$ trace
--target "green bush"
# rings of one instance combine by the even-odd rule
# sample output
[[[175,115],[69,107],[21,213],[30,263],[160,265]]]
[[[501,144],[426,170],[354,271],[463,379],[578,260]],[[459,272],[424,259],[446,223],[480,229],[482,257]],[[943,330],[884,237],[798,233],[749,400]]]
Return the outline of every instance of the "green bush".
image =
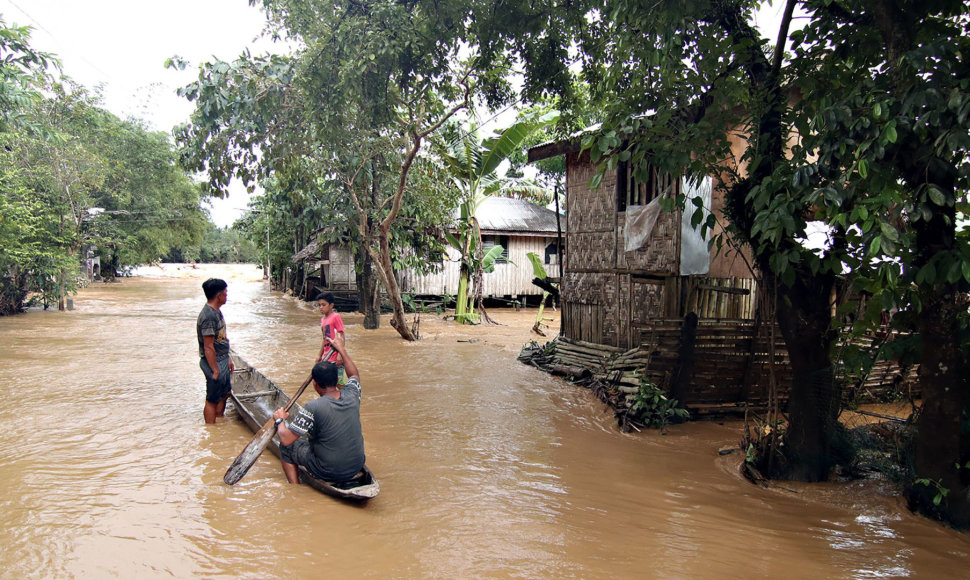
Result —
[[[689,412],[685,409],[677,407],[679,401],[667,397],[662,390],[651,382],[645,377],[640,377],[640,385],[632,407],[635,418],[648,427],[657,428],[664,434],[667,425],[673,422],[680,422],[689,418]]]

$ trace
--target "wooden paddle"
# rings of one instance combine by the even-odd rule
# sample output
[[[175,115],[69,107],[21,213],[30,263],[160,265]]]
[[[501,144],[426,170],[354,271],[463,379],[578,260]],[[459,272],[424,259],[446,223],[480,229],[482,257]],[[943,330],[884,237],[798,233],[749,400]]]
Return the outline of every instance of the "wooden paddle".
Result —
[[[247,446],[235,459],[224,475],[224,482],[231,486],[238,482],[248,471],[272,439],[277,430],[274,417],[271,416],[254,436]],[[312,373],[295,394],[290,399],[284,408],[288,412],[290,408],[302,394],[312,380]]]

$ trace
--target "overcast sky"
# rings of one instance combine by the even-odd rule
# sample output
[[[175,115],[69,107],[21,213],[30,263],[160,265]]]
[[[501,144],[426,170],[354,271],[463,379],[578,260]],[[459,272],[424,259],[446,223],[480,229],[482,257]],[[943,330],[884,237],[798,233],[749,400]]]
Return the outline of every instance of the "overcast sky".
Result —
[[[103,84],[104,107],[121,117],[134,116],[146,121],[155,129],[169,133],[173,126],[187,121],[194,105],[174,94],[176,89],[194,80],[199,64],[215,57],[231,61],[247,47],[256,55],[275,49],[268,39],[259,37],[265,23],[265,15],[245,0],[94,0],[0,0],[0,12],[7,24],[32,27],[31,44],[34,48],[55,54],[61,62],[64,73],[90,88]],[[244,188],[235,187],[227,199],[213,201],[213,218],[218,226],[229,226],[247,205],[248,196]],[[175,54],[188,60],[193,65],[183,72],[165,69],[162,63]]]
[[[260,36],[265,22],[264,14],[244,0],[31,0],[0,0],[0,12],[8,25],[32,26],[31,43],[34,48],[56,54],[62,63],[64,73],[90,88],[103,85],[104,107],[123,118],[133,116],[143,119],[155,129],[170,132],[173,126],[187,121],[194,105],[174,94],[176,89],[194,80],[199,64],[215,57],[231,61],[248,47],[252,53],[281,52],[285,49]],[[212,204],[213,219],[218,226],[228,226],[243,213],[249,198],[243,187],[236,185],[225,200],[214,200]],[[782,8],[768,6],[761,11],[758,20],[766,34],[773,39]],[[162,66],[165,60],[176,54],[192,64],[186,71],[167,70]]]

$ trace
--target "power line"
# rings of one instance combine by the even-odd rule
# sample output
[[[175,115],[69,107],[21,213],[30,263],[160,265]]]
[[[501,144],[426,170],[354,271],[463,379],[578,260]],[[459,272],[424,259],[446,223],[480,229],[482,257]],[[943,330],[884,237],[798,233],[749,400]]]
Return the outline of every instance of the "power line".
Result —
[[[55,42],[60,44],[67,49],[69,43],[63,42],[60,38],[48,29],[33,16],[12,0],[6,0],[9,4],[18,10],[32,22],[38,29],[43,31],[49,35]],[[78,53],[77,58],[82,61],[105,77],[108,80],[114,80],[112,75],[88,60],[82,55]]]

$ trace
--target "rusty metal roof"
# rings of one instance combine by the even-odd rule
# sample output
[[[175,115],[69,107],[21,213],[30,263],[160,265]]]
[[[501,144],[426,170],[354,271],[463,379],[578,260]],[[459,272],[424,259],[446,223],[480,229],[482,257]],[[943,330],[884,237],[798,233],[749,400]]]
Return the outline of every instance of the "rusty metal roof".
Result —
[[[297,264],[302,261],[317,253],[320,248],[320,243],[317,239],[313,239],[310,243],[298,252],[291,256],[291,261]]]

